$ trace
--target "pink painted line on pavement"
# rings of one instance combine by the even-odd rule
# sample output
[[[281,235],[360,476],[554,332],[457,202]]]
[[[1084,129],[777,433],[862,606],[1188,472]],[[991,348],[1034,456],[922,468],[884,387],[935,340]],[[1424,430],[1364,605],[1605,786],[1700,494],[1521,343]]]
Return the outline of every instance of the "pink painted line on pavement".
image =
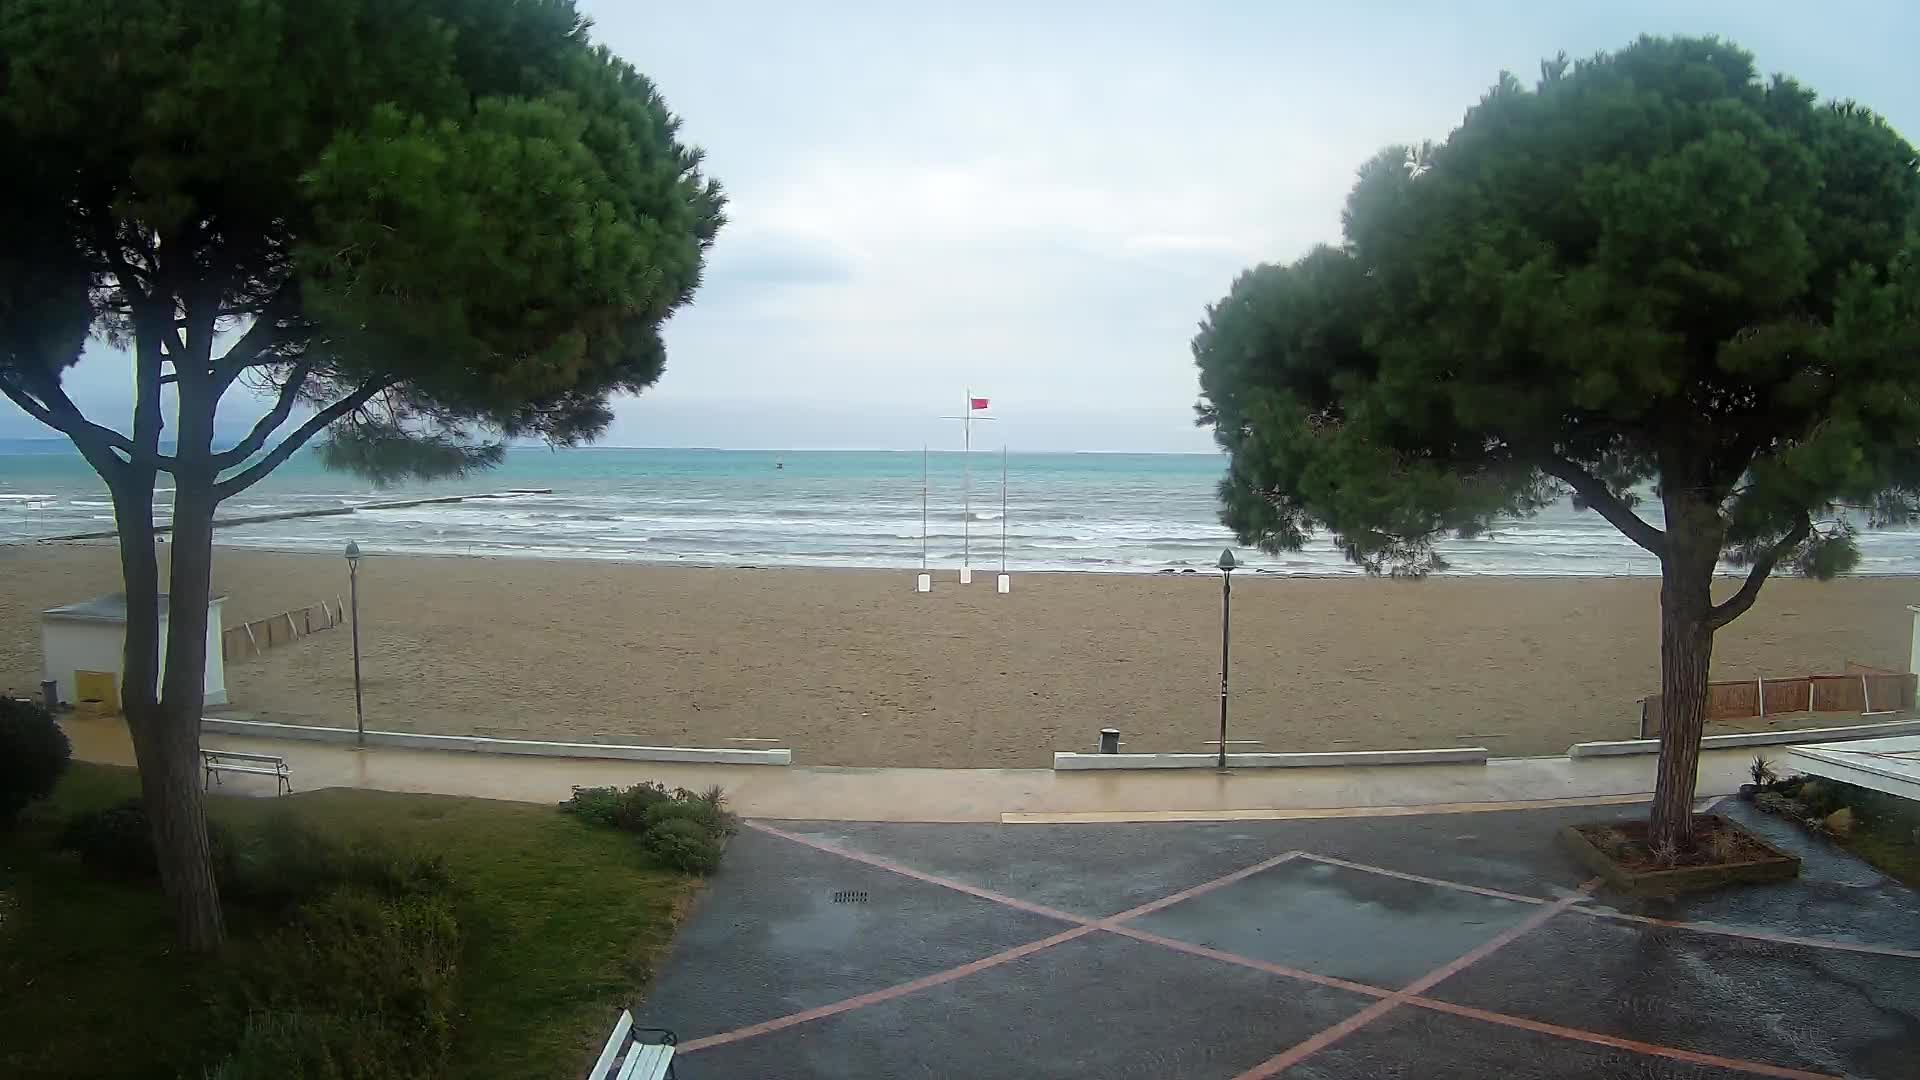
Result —
[[[1248,968],[1287,978],[1345,990],[1378,998],[1386,998],[1395,995],[1392,990],[1285,966],[1171,938],[1123,925],[1115,925],[1101,928],[1117,935],[1167,948],[1176,951]]]
[[[1579,909],[1581,914],[1596,918],[1632,922],[1668,928],[1824,949],[1920,960],[1920,952],[1884,946],[1803,937],[1721,926],[1707,923],[1675,921],[1617,912],[1583,909]]]
[[[1022,958],[1101,929],[1110,929],[1122,922],[1230,884],[1299,856],[1293,850],[1103,919],[1088,919],[1042,905],[1036,905],[935,875],[917,871],[886,859],[749,821],[754,829],[852,860],[1022,910],[1080,924],[1073,929],[1017,946],[919,979],[680,1044],[677,1052],[684,1054],[766,1034],[884,1002],[944,984]]]
[[[1579,892],[1543,906],[1517,924],[1503,931],[1474,949],[1429,972],[1402,989],[1241,1074],[1236,1080],[1262,1080],[1300,1063],[1342,1038],[1362,1028],[1439,983],[1499,950],[1585,899],[1599,881],[1595,879],[1583,885]]]
[[[1098,921],[1101,929],[1110,929],[1113,925],[1151,913],[1239,881],[1304,855],[1299,851],[1289,851],[1221,877],[1189,888]]]
[[[1640,1054],[1794,1080],[1841,1080],[1835,1077],[1775,1065],[1696,1052],[1461,1005],[1420,995],[1405,995],[1402,1004],[1534,1032],[1548,1036],[1605,1046]],[[1179,951],[1296,980],[1305,981],[1383,999],[1397,997],[1394,991],[1305,971],[1156,935],[1127,926],[1104,928],[1113,933]],[[1353,1024],[1337,1034],[1349,1034],[1361,1024]],[[1577,906],[1567,910],[1599,915]],[[1327,1038],[1319,1049],[1335,1040]]]
[[[1640,1054],[1794,1080],[1844,1080],[1835,1076],[1746,1060],[1718,1056],[1552,1024],[1419,996],[1407,997],[1404,1003],[1415,1007],[1525,1030],[1560,1038],[1616,1048]]]
[[[676,1053],[685,1054],[774,1032],[786,1028],[891,1000],[962,978],[1012,961],[1093,932],[1095,928],[1087,924],[915,980],[748,1026],[679,1044]]]
[[[1089,925],[1099,920],[1027,901],[944,877],[923,872],[885,858],[791,832],[759,822],[747,821],[745,825],[760,832],[930,884],[936,885],[1020,910],[1079,925]]]
[[[1545,899],[1457,882],[1398,871],[1309,852],[1302,855],[1305,859],[1393,878],[1512,901],[1531,904],[1542,904],[1552,902]]]
[[[1373,1004],[1236,1079],[1268,1076],[1311,1055],[1403,1005],[1636,1053],[1792,1080],[1842,1080],[1829,1075],[1643,1042],[1424,997],[1423,992],[1569,909],[1587,916],[1814,947],[1920,959],[1920,953],[1886,947],[1787,936],[1588,909],[1579,906],[1599,881],[1586,882],[1578,893],[1555,901],[1407,873],[1307,852],[1291,851],[1213,880],[1102,919],[1091,919],[913,869],[880,857],[755,822],[747,826],[828,853],[1018,909],[1077,924],[1075,928],[897,986],[682,1044],[678,1051],[686,1053],[752,1037],[904,996],[1010,962],[1099,930],[1200,957],[1378,998]],[[1398,991],[1292,968],[1143,931],[1122,923],[1224,886],[1297,857],[1431,885],[1543,906],[1532,917]],[[1300,1056],[1265,1072],[1273,1063],[1301,1051]]]
[[[1131,919],[1207,893],[1301,856],[1303,852],[1289,851],[1217,878],[1174,893],[1135,908],[1103,918],[1084,916],[1024,900],[938,875],[926,873],[882,857],[755,822],[747,822],[747,827],[822,851],[918,880],[1032,913],[1085,926]]]
[[[1576,907],[1572,911],[1590,917],[1634,922],[1676,929],[1832,950],[1914,959],[1920,959],[1920,951],[1877,945],[1788,935],[1716,925],[1710,923],[1667,920],[1638,915]],[[1394,878],[1529,904],[1552,903],[1550,899],[1492,889],[1459,882],[1413,874],[1310,852],[1301,852],[1300,858]]]

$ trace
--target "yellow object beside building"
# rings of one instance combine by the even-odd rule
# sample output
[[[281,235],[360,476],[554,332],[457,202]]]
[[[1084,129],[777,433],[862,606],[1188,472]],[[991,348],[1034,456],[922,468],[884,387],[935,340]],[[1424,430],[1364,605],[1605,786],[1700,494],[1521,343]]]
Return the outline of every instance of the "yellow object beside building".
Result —
[[[85,671],[75,671],[76,700],[71,704],[78,715],[98,717],[110,717],[118,714],[120,707],[120,698],[115,674],[111,672]]]

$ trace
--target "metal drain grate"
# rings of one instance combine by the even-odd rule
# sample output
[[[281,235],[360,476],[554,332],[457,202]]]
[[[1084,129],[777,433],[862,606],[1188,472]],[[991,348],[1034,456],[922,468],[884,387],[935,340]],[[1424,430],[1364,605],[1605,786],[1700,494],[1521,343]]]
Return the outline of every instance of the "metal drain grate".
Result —
[[[868,903],[869,896],[868,892],[863,890],[841,890],[832,894],[832,902],[837,904],[858,903]]]

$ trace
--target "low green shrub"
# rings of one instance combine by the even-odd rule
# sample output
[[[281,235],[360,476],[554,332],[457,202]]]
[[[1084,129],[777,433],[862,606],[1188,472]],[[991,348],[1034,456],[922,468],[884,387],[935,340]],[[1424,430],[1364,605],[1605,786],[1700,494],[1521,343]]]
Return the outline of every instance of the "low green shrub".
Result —
[[[405,850],[370,839],[344,841],[323,835],[285,814],[267,819],[258,830],[230,839],[228,856],[220,861],[223,893],[234,901],[266,907],[285,906],[311,899],[340,886],[354,886],[387,896],[434,895],[449,891],[452,883],[443,857],[434,853]]]
[[[158,876],[148,817],[140,798],[134,797],[104,808],[77,813],[66,821],[57,839],[59,848],[77,853],[84,864],[97,872],[113,876],[139,878]]]
[[[299,823],[290,814],[270,817],[257,828],[236,834],[214,821],[207,825],[214,869],[224,900],[263,909],[277,909],[312,900],[343,886],[353,886],[386,896],[436,895],[448,892],[453,884],[444,860],[439,854],[401,849],[370,839],[336,840]],[[59,847],[76,852],[84,864],[102,874],[130,878],[158,877],[148,818],[141,800],[133,798],[100,810],[80,812],[67,820],[58,838]]]
[[[654,804],[646,811],[646,831],[650,831],[664,822],[678,820],[692,821],[711,837],[718,839],[730,836],[737,830],[737,824],[732,815],[713,803],[700,797],[688,800],[675,800]]]
[[[593,824],[637,833],[645,831],[647,810],[656,805],[674,801],[677,794],[654,782],[639,782],[625,789],[610,787],[574,788],[570,799],[560,804],[560,810],[575,815]]]
[[[587,787],[573,786],[570,798],[558,804],[561,812],[575,816],[588,823],[605,827],[614,827],[614,817],[620,794],[618,789],[611,787]]]
[[[71,757],[70,742],[45,708],[36,702],[0,695],[0,826],[8,825],[31,803],[49,795],[67,768]]]
[[[684,872],[706,874],[717,868],[725,840],[738,830],[737,818],[727,810],[725,792],[716,785],[699,794],[685,788],[668,789],[654,782],[641,782],[623,790],[610,787],[574,788],[570,799],[560,804],[560,809],[590,823],[639,834],[641,848],[659,865]]]
[[[382,1075],[365,1067],[377,1068],[384,1030],[376,1025],[360,1025],[357,1017],[310,1013],[293,1008],[256,1012],[248,1017],[241,1040],[231,1055],[216,1068],[206,1073],[207,1080],[336,1080]]]
[[[299,907],[291,925],[266,939],[248,973],[249,1024],[237,1049],[212,1075],[219,1080],[392,1080],[445,1076],[455,1020],[460,931],[450,898],[438,895],[394,896],[350,885]]]
[[[654,861],[664,867],[686,873],[705,875],[717,871],[722,853],[719,839],[698,821],[691,818],[675,817],[660,821],[641,835],[641,846]]]

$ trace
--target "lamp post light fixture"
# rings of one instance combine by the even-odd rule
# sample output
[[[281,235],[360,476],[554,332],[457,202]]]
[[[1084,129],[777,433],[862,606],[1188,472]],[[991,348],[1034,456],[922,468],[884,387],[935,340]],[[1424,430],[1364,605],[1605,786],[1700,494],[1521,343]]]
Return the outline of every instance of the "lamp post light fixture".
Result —
[[[1232,549],[1223,549],[1217,565],[1222,572],[1223,594],[1221,654],[1220,713],[1218,759],[1218,769],[1227,769],[1230,624],[1231,592],[1230,582],[1231,574],[1238,564]]]
[[[345,549],[345,556],[349,569],[350,583],[351,627],[356,715],[356,749],[364,749],[365,732],[362,696],[362,685],[357,608],[357,567],[362,556],[358,543],[349,541]]]

